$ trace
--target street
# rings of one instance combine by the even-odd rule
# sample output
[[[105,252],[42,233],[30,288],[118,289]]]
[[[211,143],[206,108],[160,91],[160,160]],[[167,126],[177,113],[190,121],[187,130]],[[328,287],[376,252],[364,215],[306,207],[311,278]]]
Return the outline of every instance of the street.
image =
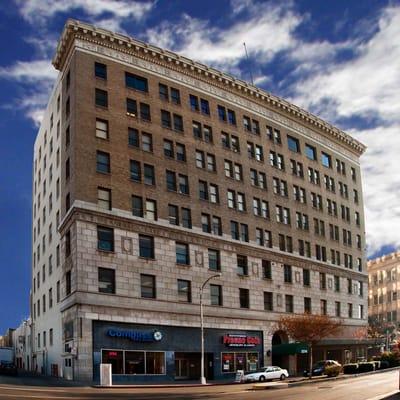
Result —
[[[0,377],[0,399],[95,399],[99,400],[106,399],[115,399],[156,400],[163,399],[186,400],[209,399],[252,400],[264,399],[273,400],[338,400],[342,399],[355,400],[375,400],[386,394],[390,400],[400,399],[400,395],[389,396],[398,389],[399,381],[399,371],[391,371],[384,373],[349,379],[325,382],[288,388],[256,391],[251,390],[252,385],[223,385],[200,387],[134,388],[122,388],[102,389],[89,387],[63,386],[46,386],[46,381],[41,385],[29,386],[30,382],[19,377]]]

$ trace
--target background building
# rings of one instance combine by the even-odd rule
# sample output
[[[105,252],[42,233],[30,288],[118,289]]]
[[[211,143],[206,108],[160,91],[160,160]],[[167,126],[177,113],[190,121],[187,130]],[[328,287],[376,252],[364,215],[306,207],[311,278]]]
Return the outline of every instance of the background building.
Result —
[[[398,327],[399,329],[398,319],[400,316],[398,295],[400,286],[400,252],[395,252],[367,262],[369,283],[368,314],[370,326],[372,331],[381,336],[386,338],[386,347],[388,347],[391,341],[398,336]]]
[[[111,362],[116,381],[158,381],[199,377],[200,343],[199,316],[199,288],[212,274],[221,273],[205,287],[206,343],[206,371],[208,378],[230,378],[237,369],[253,370],[264,364],[277,363],[294,373],[305,365],[302,346],[286,346],[289,339],[284,332],[274,332],[274,324],[282,313],[324,313],[343,318],[344,328],[339,338],[330,338],[316,349],[316,358],[354,359],[365,356],[365,347],[353,337],[358,328],[366,325],[366,287],[364,218],[359,158],[365,149],[363,145],[335,127],[285,101],[237,79],[173,53],[124,36],[75,21],[67,21],[53,63],[60,72],[35,144],[34,157],[32,307],[33,358],[38,370],[72,379],[98,379],[100,362]]]

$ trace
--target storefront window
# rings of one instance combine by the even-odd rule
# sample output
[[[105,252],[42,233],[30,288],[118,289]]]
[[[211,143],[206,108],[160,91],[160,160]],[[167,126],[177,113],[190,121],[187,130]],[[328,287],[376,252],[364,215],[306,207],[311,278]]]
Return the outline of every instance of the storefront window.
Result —
[[[161,352],[146,352],[146,373],[149,374],[165,374],[165,353]]]
[[[245,353],[238,352],[236,353],[222,353],[222,373],[236,372],[238,370],[243,370],[247,372],[251,372],[256,371],[259,367],[258,360],[258,356],[259,356],[257,352],[250,353],[244,352]]]
[[[144,374],[145,372],[145,353],[143,352],[125,351],[125,374]]]
[[[123,351],[107,350],[103,350],[102,353],[102,363],[111,364],[112,366],[112,374],[123,374]]]
[[[246,353],[235,353],[235,360],[236,364],[235,370],[246,370]]]
[[[247,366],[246,370],[252,372],[256,371],[258,368],[258,353],[248,353],[247,356]]]
[[[234,353],[222,353],[222,372],[228,373],[229,372],[235,372],[234,365]]]

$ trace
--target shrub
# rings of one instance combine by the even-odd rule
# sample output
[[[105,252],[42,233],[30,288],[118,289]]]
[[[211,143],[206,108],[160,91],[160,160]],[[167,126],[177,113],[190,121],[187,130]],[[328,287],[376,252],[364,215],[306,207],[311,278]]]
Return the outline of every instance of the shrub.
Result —
[[[380,363],[380,369],[385,369],[390,367],[390,365],[388,361],[386,360],[381,360]]]
[[[358,372],[358,364],[352,363],[350,364],[346,364],[343,366],[343,370],[344,374],[354,374]]]
[[[381,356],[381,361],[386,361],[388,362],[390,367],[394,367],[399,366],[400,362],[399,357],[399,353],[397,352],[383,352]]]
[[[375,363],[373,362],[360,362],[358,366],[358,372],[367,372],[374,371],[375,369]]]
[[[325,372],[328,377],[333,377],[338,376],[341,371],[341,366],[337,365],[332,365],[325,368]]]

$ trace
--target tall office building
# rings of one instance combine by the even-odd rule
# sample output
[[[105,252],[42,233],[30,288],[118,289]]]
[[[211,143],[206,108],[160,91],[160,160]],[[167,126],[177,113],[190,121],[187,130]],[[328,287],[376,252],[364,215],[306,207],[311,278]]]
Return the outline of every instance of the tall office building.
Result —
[[[33,362],[39,372],[61,375],[70,379],[98,379],[100,363],[112,363],[114,379],[133,382],[199,378],[200,372],[200,288],[209,277],[213,277],[204,287],[206,375],[209,379],[231,378],[236,370],[251,370],[276,362],[294,373],[304,366],[307,350],[300,344],[290,344],[286,333],[273,331],[276,322],[283,313],[321,313],[342,318],[344,327],[340,337],[326,339],[316,350],[316,358],[354,359],[363,356],[365,348],[352,334],[366,324],[366,284],[364,218],[359,158],[366,147],[345,133],[295,105],[226,74],[169,51],[70,19],[66,24],[52,62],[59,73],[34,149],[32,308]]]

